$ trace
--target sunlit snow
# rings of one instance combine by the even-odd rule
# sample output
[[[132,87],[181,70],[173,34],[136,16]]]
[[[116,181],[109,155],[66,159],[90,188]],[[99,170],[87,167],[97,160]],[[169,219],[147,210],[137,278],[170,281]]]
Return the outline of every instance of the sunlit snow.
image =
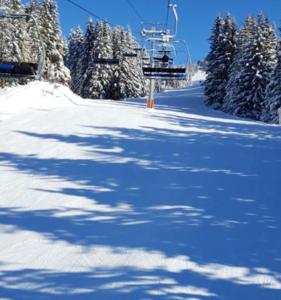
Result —
[[[195,86],[186,89],[166,91],[156,97],[156,109],[147,111],[144,99],[119,102],[107,100],[83,100],[64,87],[42,82],[34,82],[24,86],[2,90],[0,94],[0,246],[0,299],[46,299],[149,300],[256,299],[260,300],[279,299],[281,294],[280,188],[281,162],[281,127],[237,118],[206,108],[203,103],[202,81],[205,74],[197,74]]]

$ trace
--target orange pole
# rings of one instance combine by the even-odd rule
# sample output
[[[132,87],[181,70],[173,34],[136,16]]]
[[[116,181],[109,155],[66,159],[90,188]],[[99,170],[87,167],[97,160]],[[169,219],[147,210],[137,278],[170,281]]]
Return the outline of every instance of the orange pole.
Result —
[[[155,105],[155,101],[152,99],[148,99],[147,102],[147,108],[153,109]]]

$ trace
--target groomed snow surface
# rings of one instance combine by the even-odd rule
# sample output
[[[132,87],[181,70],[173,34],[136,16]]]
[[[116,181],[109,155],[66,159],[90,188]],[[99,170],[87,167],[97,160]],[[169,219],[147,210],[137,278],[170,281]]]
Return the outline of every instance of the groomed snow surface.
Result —
[[[157,108],[152,111],[145,108],[144,99],[123,102],[82,100],[63,86],[34,82],[29,85],[1,91],[0,99],[0,299],[28,299],[163,300],[281,300],[280,176],[281,172],[281,127],[239,119],[204,107],[202,87],[196,86],[186,89],[163,92],[156,97]]]

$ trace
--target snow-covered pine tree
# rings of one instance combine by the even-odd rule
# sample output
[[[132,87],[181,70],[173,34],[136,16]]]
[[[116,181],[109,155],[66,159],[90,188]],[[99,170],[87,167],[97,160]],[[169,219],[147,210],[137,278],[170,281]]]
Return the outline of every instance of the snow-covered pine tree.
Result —
[[[12,35],[13,29],[12,20],[10,19],[0,19],[0,42],[1,40],[0,47],[0,55],[1,61],[12,61],[12,56],[11,51],[13,43],[13,40]],[[0,0],[0,6],[4,11],[5,12],[10,11],[10,0]]]
[[[115,69],[112,77],[111,86],[111,92],[110,97],[117,100],[132,97],[137,97],[145,95],[145,82],[142,71],[140,62],[138,57],[129,57],[125,54],[132,54],[136,52],[136,49],[140,47],[134,38],[130,29],[130,27],[126,30],[118,25],[114,30],[113,37],[113,52],[115,58],[119,59],[119,66]]]
[[[261,120],[267,122],[279,123],[278,109],[281,107],[281,40],[279,40],[278,55],[278,61],[271,79],[271,81],[267,87],[266,93],[266,97],[265,108]]]
[[[8,24],[6,19],[0,19],[0,59],[5,62],[12,61],[11,51],[12,47],[12,27],[11,20],[10,19]],[[10,0],[0,0],[0,7],[5,11],[11,10],[10,9]],[[8,85],[11,83],[10,80],[2,79],[0,79],[0,87],[3,87]]]
[[[134,97],[134,98],[145,95],[145,81],[142,70],[141,65],[138,59],[138,57],[126,57],[126,54],[133,54],[137,51],[134,49],[140,48],[140,46],[134,38],[132,34],[132,32],[130,28],[128,28],[125,32],[125,37],[124,35],[125,40],[124,49],[125,52],[124,61],[127,65],[127,93],[128,93],[127,97]]]
[[[223,24],[223,19],[219,16],[218,16],[215,21],[212,30],[211,36],[209,40],[210,42],[210,50],[206,58],[206,65],[207,63],[206,69],[207,76],[206,78],[204,91],[206,96],[205,104],[210,105],[215,101],[216,97],[216,91],[215,84],[216,80],[215,76],[214,76],[217,63],[217,51],[219,40],[220,35],[222,34]]]
[[[83,47],[81,50],[81,55],[79,61],[77,72],[77,74],[75,74],[75,82],[72,78],[72,90],[79,95],[86,98],[87,96],[84,92],[84,86],[86,86],[89,79],[88,73],[86,73],[90,71],[90,64],[92,67],[93,56],[94,58],[95,36],[95,29],[94,24],[91,18],[90,18],[87,23],[86,31],[85,31]]]
[[[8,47],[7,51],[8,51],[10,57],[8,61],[17,62],[28,61],[29,51],[28,43],[27,26],[26,20],[22,19],[10,19],[7,25],[9,32],[10,43],[11,43]],[[10,12],[15,13],[24,13],[25,9],[20,0],[11,0],[8,7]]]
[[[207,58],[208,62],[207,77],[205,88],[206,100],[206,104],[212,106],[217,109],[221,108],[223,101],[225,97],[226,90],[226,86],[229,78],[230,68],[233,61],[236,47],[236,41],[237,27],[234,18],[229,15],[227,15],[223,20],[219,17],[216,19],[211,39],[211,49],[210,53]]]
[[[83,96],[87,98],[94,99],[103,99],[108,97],[112,73],[112,65],[105,63],[101,63],[97,62],[100,60],[113,59],[112,39],[112,31],[108,23],[104,21],[98,21],[94,28],[94,47],[92,50],[92,54],[91,61],[88,62],[86,73],[86,77],[83,86]]]
[[[213,106],[216,110],[222,107],[226,91],[226,86],[229,78],[230,68],[234,58],[236,46],[236,40],[237,28],[235,20],[229,14],[222,20],[219,16],[216,20],[213,32],[211,39],[211,51],[208,57],[208,66],[207,75],[208,73],[205,89],[206,94],[207,98],[205,104]]]
[[[43,77],[47,80],[64,84],[68,84],[70,77],[69,70],[65,67],[64,62],[64,43],[60,27],[58,14],[57,7],[55,0],[44,0],[43,5],[41,9],[40,16],[40,27],[43,41],[45,45],[46,57]]]
[[[126,98],[126,75],[124,71],[124,47],[123,49],[124,41],[124,30],[121,26],[117,26],[114,28],[113,35],[113,52],[114,58],[118,59],[119,61],[119,66],[113,70],[112,78],[111,79],[110,98],[117,100]]]
[[[34,14],[34,15],[39,17],[41,5],[40,4],[40,0],[31,0],[29,4],[26,9],[27,9],[27,12]]]
[[[248,16],[242,28],[239,32],[237,36],[237,44],[232,65],[231,64],[229,78],[226,88],[226,94],[223,103],[222,110],[228,112],[232,114],[235,109],[234,103],[236,99],[236,90],[240,83],[239,80],[241,79],[239,78],[240,70],[244,67],[241,65],[243,54],[243,48],[246,43],[251,39],[252,39],[256,29],[256,21],[254,17]]]
[[[261,16],[261,31],[263,32],[263,36],[264,50],[262,54],[263,68],[263,81],[261,86],[260,86],[263,97],[262,100],[260,112],[257,116],[258,119],[262,119],[264,111],[266,112],[267,103],[266,98],[266,89],[270,82],[275,68],[277,63],[277,56],[278,44],[275,30],[275,26],[271,25],[268,17]]]
[[[1,48],[0,50],[1,60],[7,62],[28,62],[30,51],[28,36],[27,31],[27,23],[25,18],[13,19],[15,18],[5,18],[0,20],[0,32]],[[24,13],[25,9],[20,0],[3,0],[0,5],[6,13]],[[19,83],[24,83],[26,80],[9,79],[1,79],[1,86],[11,85]]]
[[[10,5],[10,0],[0,0],[0,7],[5,9],[6,10]]]
[[[38,33],[33,20],[29,20],[27,24],[27,31],[29,39],[29,61],[32,62],[38,62],[39,57],[40,53],[40,42],[38,38]],[[32,15],[36,21],[38,26],[39,26],[40,22],[40,12],[41,8],[40,1],[38,0],[31,0],[29,4],[29,5],[26,6],[26,12]]]
[[[32,59],[33,54],[33,50],[32,48],[38,37],[30,34],[30,28],[34,29],[34,23],[27,19],[23,17],[24,18],[14,19],[12,18],[8,19],[6,18],[2,21],[0,26],[4,26],[1,32],[1,47],[4,49],[1,49],[1,53],[3,60],[7,61],[16,62],[34,62],[34,59]],[[2,0],[0,4],[4,9],[8,13],[31,13],[31,6],[26,7],[22,4],[20,0]],[[37,0],[32,0],[33,4]]]
[[[74,90],[78,80],[79,80],[81,76],[79,72],[82,59],[82,53],[84,45],[84,34],[81,28],[79,27],[77,28],[72,30],[68,38],[68,50],[65,61],[67,66],[70,71],[71,76],[71,80],[70,87]]]
[[[253,34],[248,37],[248,39],[243,42],[241,49],[241,55],[239,59],[240,72],[236,76],[236,82],[237,84],[232,91],[232,99],[229,103],[228,110],[236,115],[257,119],[260,118],[264,103],[266,87],[269,81],[276,59],[276,40],[273,27],[270,24],[268,19],[264,15],[260,14],[257,22],[251,30],[253,30]]]

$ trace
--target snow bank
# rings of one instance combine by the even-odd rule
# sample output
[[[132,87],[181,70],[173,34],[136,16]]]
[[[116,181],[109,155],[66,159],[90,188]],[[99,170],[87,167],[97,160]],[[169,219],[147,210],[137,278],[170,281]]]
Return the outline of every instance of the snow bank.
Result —
[[[205,81],[206,77],[206,72],[202,70],[200,70],[196,72],[192,77],[192,84],[195,85],[199,84],[203,81]]]
[[[12,87],[6,88],[0,91],[0,115],[2,120],[16,113],[22,112],[27,109],[48,109],[65,106],[70,106],[81,103],[82,99],[78,96],[73,93],[68,87],[58,84],[49,83],[47,82],[35,81],[23,86]]]

